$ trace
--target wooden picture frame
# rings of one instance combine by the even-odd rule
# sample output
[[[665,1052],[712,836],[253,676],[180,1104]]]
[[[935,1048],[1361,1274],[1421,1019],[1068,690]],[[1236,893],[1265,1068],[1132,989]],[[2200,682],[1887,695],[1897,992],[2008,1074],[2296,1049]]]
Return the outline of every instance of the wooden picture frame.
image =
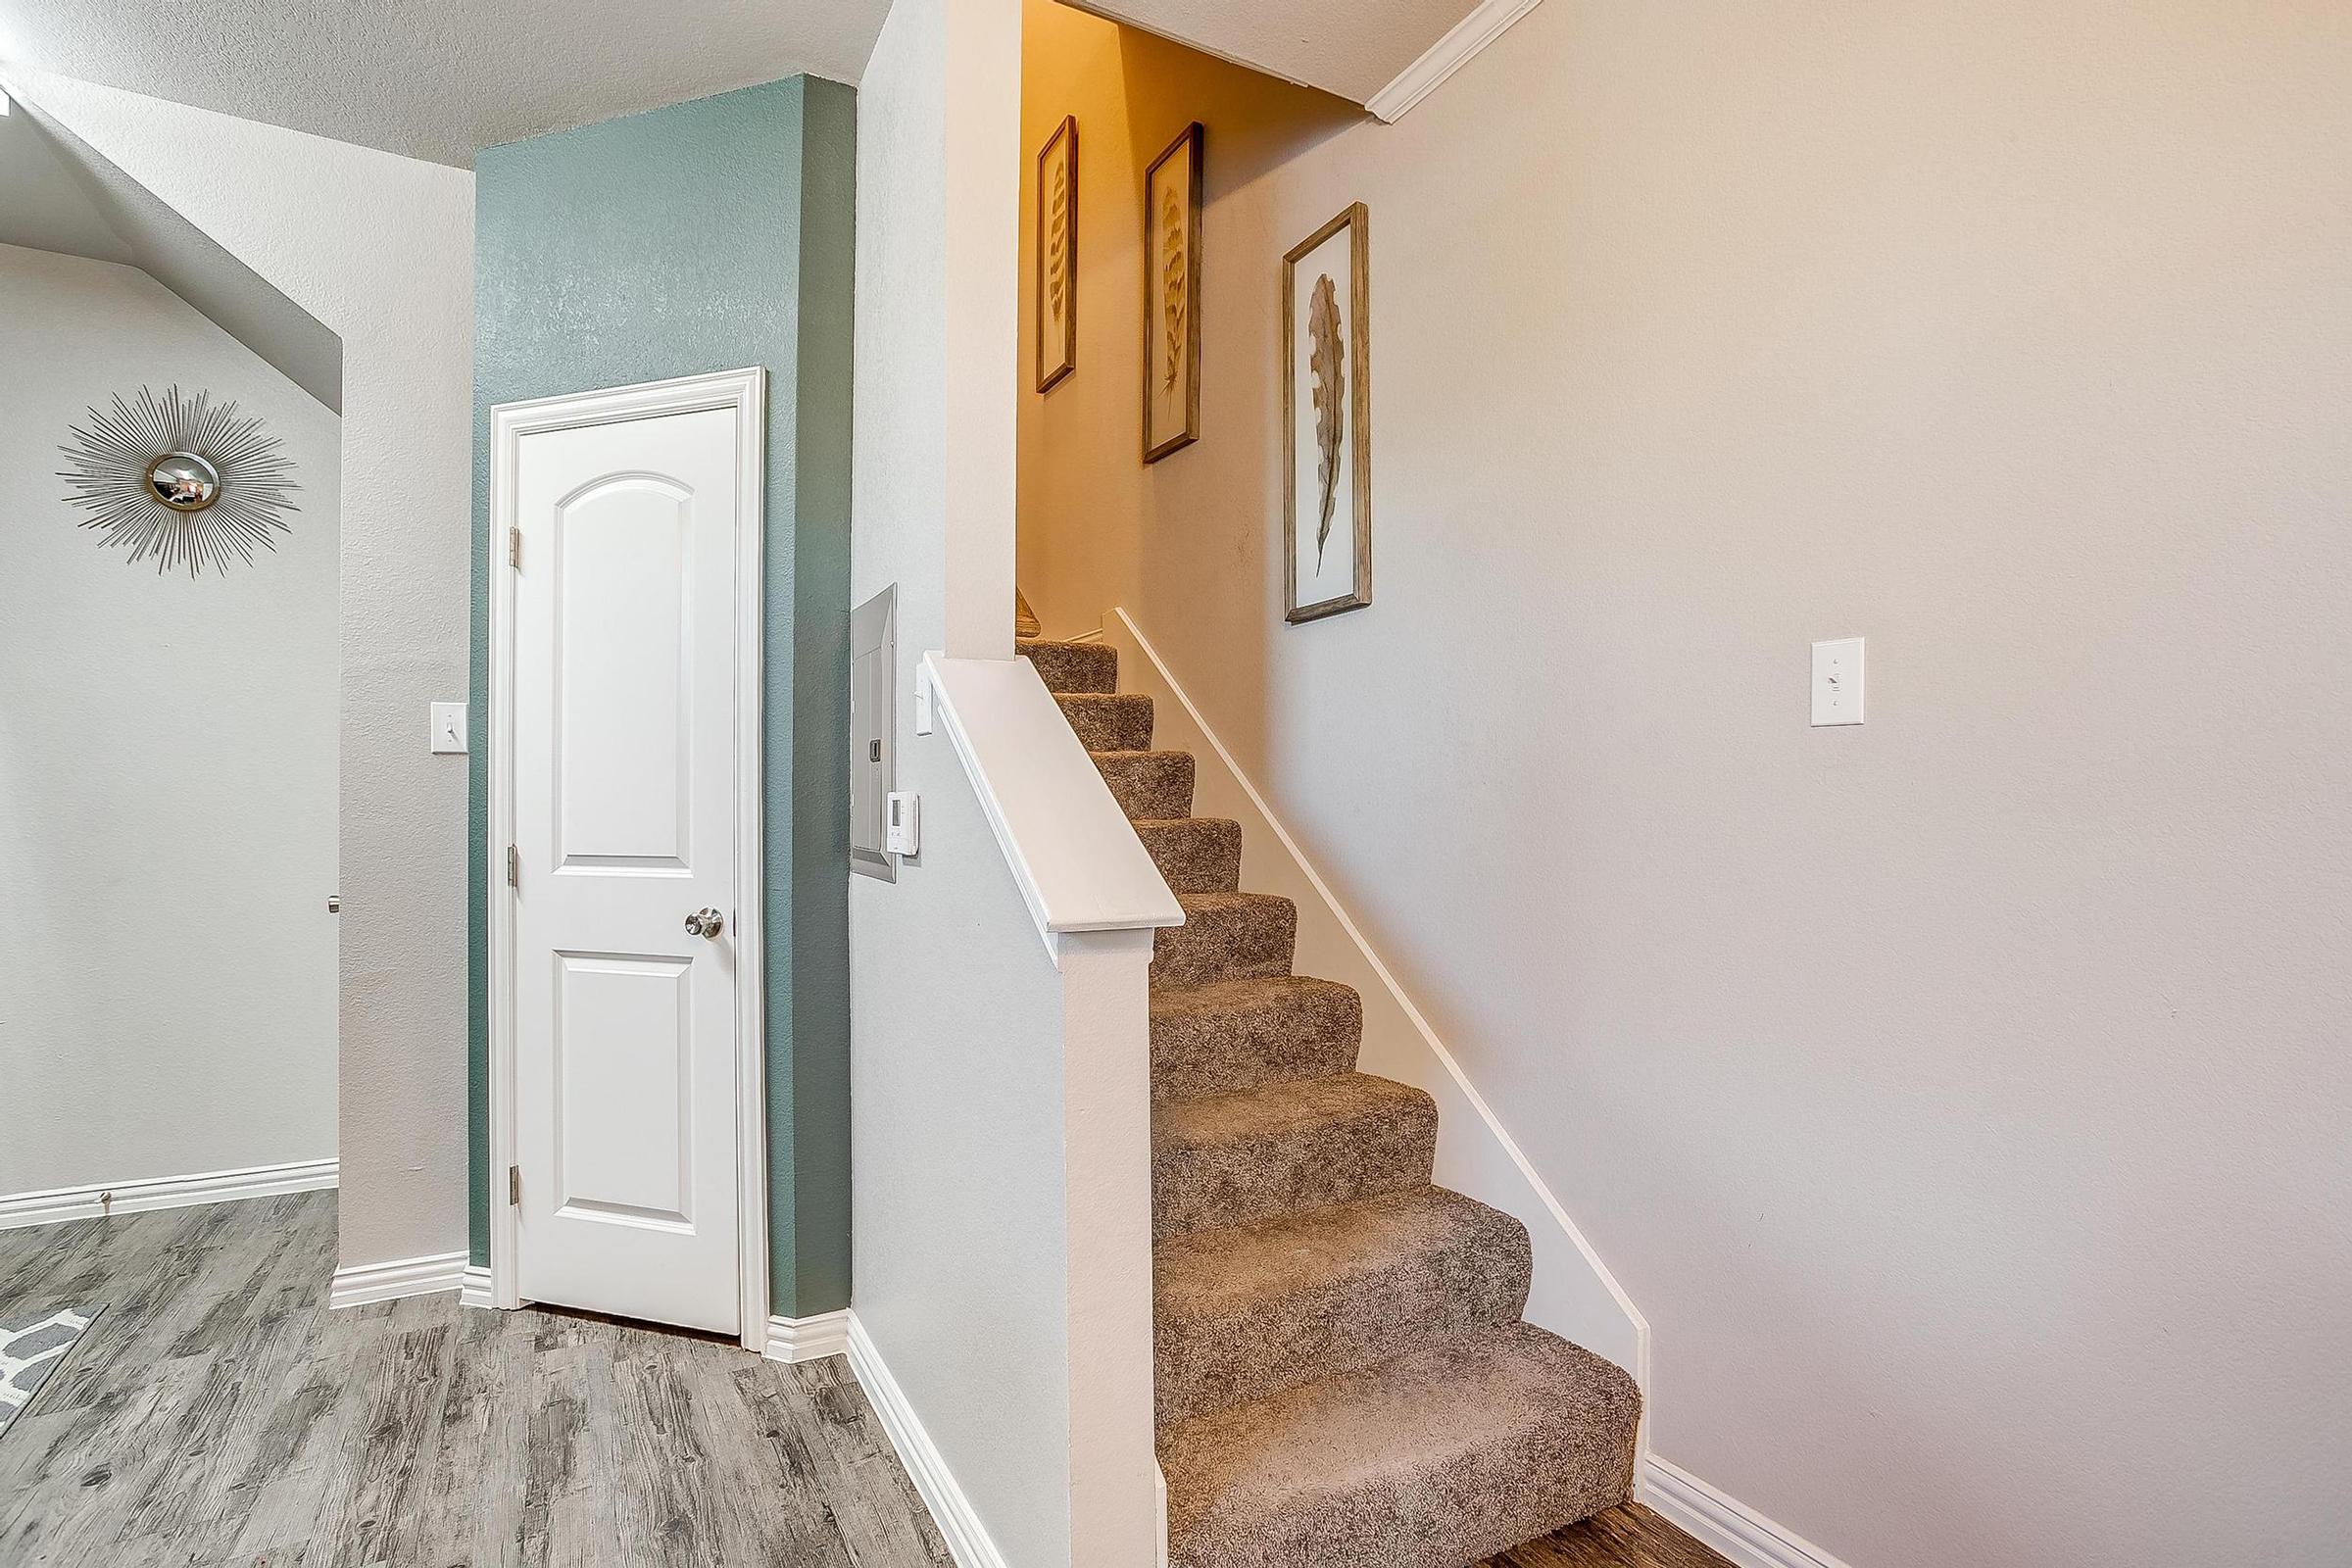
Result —
[[[1067,115],[1038,154],[1034,316],[1037,391],[1044,394],[1075,369],[1077,354],[1078,125],[1075,117]]]
[[[1200,290],[1204,127],[1196,121],[1177,136],[1147,170],[1144,196],[1144,323],[1142,446],[1144,463],[1154,463],[1198,439],[1200,422],[1200,348],[1201,336]]]
[[[1286,621],[1299,623],[1366,607],[1371,603],[1371,458],[1369,349],[1368,209],[1357,202],[1294,248],[1284,257],[1282,305],[1283,530]],[[1312,518],[1312,563],[1302,550],[1299,526],[1302,512]],[[1346,554],[1335,559],[1329,547],[1337,534]],[[1298,341],[1303,311],[1308,341]]]

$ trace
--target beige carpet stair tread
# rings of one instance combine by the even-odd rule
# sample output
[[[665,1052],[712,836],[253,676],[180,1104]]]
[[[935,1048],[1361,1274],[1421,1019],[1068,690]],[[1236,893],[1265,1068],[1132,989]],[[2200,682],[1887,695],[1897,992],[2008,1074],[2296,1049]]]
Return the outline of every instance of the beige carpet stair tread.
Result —
[[[1016,641],[1016,655],[1031,660],[1049,690],[1055,693],[1109,693],[1117,691],[1117,651],[1102,643],[1026,639]]]
[[[1629,1376],[1612,1364],[1530,1325],[1516,1323],[1474,1332],[1370,1368],[1161,1428],[1158,1450],[1168,1487],[1171,1568],[1462,1568],[1623,1501],[1630,1484],[1641,1395]]]
[[[1229,819],[1184,816],[1176,819],[1135,821],[1134,829],[1172,892],[1180,893],[1238,892],[1243,843],[1240,822]]]
[[[1353,988],[1323,979],[1288,974],[1153,990],[1150,1009],[1152,1090],[1157,1099],[1222,1095],[1281,1082],[1348,1072],[1355,1062],[1362,1032],[1362,1002]]]
[[[1196,1230],[1248,1224],[1428,1184],[1434,1164],[1436,1104],[1423,1090],[1352,1072],[1282,1083],[1227,1096],[1154,1102],[1152,1139],[1154,1236],[1162,1240]]]
[[[1150,970],[1152,986],[1188,987],[1227,980],[1281,975],[1290,971],[1297,933],[1297,907],[1291,900],[1273,895],[1235,892],[1177,895],[1187,920],[1183,926],[1160,928],[1154,935],[1154,956]]]
[[[1105,694],[1060,694],[1054,699],[1084,747],[1091,752],[1150,751],[1152,741],[1154,705],[1149,696]]]
[[[1264,1396],[1280,1390],[1356,1371],[1442,1339],[1516,1320],[1525,1303],[1532,1270],[1529,1236],[1518,1220],[1448,1190],[1425,1187],[1250,1226],[1198,1232],[1161,1244],[1155,1257],[1156,1419],[1162,1424]]]
[[[1623,1502],[1630,1490],[1640,1393],[1620,1369],[1521,1321],[1532,1274],[1529,1233],[1511,1216],[1433,1185],[1437,1104],[1423,1090],[1353,1071],[1363,1033],[1363,1000],[1348,986],[1293,973],[1299,912],[1289,899],[1242,891],[1243,832],[1238,821],[1193,816],[1198,768],[1191,753],[1155,749],[1152,698],[1119,692],[1114,648],[1028,637],[1018,640],[1186,914],[1184,925],[1155,931],[1150,976],[1155,1398],[1174,1568],[1463,1568]]]
[[[1191,753],[1166,751],[1092,752],[1091,757],[1126,815],[1132,819],[1164,819],[1190,816],[1197,765]]]

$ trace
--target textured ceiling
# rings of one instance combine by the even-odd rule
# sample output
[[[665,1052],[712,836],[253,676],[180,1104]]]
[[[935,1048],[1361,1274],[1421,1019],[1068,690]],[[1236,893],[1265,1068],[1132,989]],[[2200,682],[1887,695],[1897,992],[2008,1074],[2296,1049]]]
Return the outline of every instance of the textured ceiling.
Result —
[[[849,82],[858,79],[888,8],[888,0],[0,0],[0,63],[21,65],[417,158],[468,168],[479,148],[807,72]]]
[[[1294,82],[1311,86],[1357,103],[1366,103],[1471,13],[1478,0],[1067,0],[1080,8],[1161,35]]]

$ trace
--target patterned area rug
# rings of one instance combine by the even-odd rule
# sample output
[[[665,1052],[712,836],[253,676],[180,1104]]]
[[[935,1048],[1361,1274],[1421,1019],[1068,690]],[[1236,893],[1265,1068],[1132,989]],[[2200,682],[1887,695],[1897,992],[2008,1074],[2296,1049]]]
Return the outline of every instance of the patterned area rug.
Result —
[[[42,1385],[64,1361],[104,1307],[94,1304],[34,1315],[0,1319],[0,1435],[4,1435],[18,1414],[28,1404]]]

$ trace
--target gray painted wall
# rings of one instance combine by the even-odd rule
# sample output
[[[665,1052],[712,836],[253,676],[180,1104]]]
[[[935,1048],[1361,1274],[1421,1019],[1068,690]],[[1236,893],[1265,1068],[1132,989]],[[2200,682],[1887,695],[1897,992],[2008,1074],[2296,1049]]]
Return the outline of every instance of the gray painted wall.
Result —
[[[1073,1561],[1069,1273],[1064,1194],[1061,985],[947,734],[913,735],[910,693],[920,655],[936,648],[976,656],[987,633],[1010,653],[1011,456],[992,424],[1011,419],[1012,304],[1008,212],[1014,175],[1017,22],[1012,0],[896,0],[859,88],[854,601],[898,585],[898,787],[923,796],[923,854],[889,884],[858,876],[852,887],[857,1319],[1006,1562],[1050,1568]]]
[[[760,364],[768,369],[766,683],[768,1026],[772,1311],[802,1317],[849,1304],[847,839],[847,672],[849,420],[856,96],[841,84],[799,77],[484,151],[476,163],[475,577],[470,829],[476,866],[486,865],[486,668],[488,552],[488,410],[501,403]],[[479,874],[469,881],[472,1252],[487,1262],[486,886]]]
[[[466,1236],[466,935],[459,915],[467,879],[465,759],[428,752],[427,706],[465,691],[467,626],[472,176],[455,170],[61,77],[33,74],[27,85],[45,112],[340,336],[344,344],[339,860],[345,908],[338,924],[339,1262],[352,1267],[456,1251]]]
[[[32,101],[19,97],[13,113],[0,117],[0,241],[136,265],[325,406],[339,413],[342,394],[342,343],[337,334]]]
[[[141,270],[109,262],[0,245],[0,1195],[328,1158],[336,1152],[336,918],[325,909],[336,876],[340,420],[312,397]],[[90,514],[67,502],[58,446],[116,396],[175,385],[262,417],[295,466],[298,510],[275,548],[225,573],[160,575],[80,526]]]
[[[136,252],[101,212],[92,193],[52,133],[43,129],[28,102],[18,100],[0,118],[0,244],[56,252],[137,266]],[[5,91],[6,79],[0,76],[0,91]]]
[[[1068,112],[1083,122],[1079,371],[1043,398],[1023,392],[1022,585],[1053,630],[1076,631],[1124,602],[1650,1320],[1653,1441],[1663,1456],[1866,1568],[2352,1560],[2341,1474],[2352,1441],[2352,7],[2223,0],[1594,4],[1547,0],[1394,127],[1042,0],[1030,7],[1028,151]],[[1282,253],[1356,199],[1371,209],[1374,606],[1298,628],[1281,621],[1278,294]],[[1140,167],[1195,117],[1207,128],[1201,441],[1148,469],[1136,463]],[[1869,724],[1807,728],[1808,642],[1869,636]]]

